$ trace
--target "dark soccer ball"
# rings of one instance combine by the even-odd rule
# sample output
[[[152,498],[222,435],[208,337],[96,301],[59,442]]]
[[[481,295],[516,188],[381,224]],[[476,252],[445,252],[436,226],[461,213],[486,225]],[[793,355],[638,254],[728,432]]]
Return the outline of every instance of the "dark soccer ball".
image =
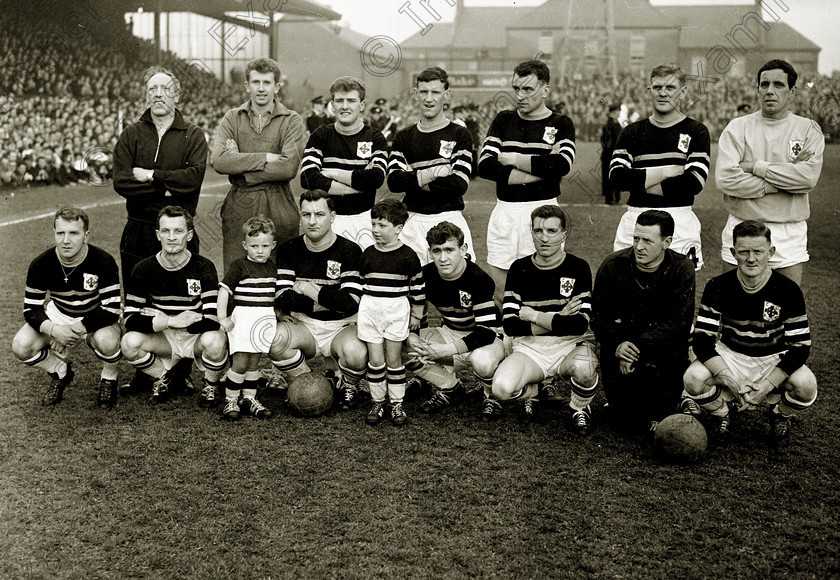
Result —
[[[294,378],[288,388],[287,399],[289,406],[302,416],[310,417],[319,416],[331,408],[334,395],[332,385],[321,373],[309,372]]]
[[[706,450],[708,441],[706,431],[702,424],[695,417],[685,414],[674,414],[665,418],[657,425],[654,436],[655,447],[661,457],[669,461],[679,463],[695,463],[700,460]]]

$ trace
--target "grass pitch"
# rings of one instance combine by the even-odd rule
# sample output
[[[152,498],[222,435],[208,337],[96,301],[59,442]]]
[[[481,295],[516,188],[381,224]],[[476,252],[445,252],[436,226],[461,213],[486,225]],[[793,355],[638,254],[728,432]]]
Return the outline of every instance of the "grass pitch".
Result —
[[[761,412],[735,418],[731,443],[710,448],[700,465],[679,467],[657,463],[644,441],[613,432],[602,421],[603,394],[595,397],[595,433],[581,440],[569,431],[567,407],[544,411],[538,424],[520,423],[512,407],[500,423],[485,425],[479,421],[477,398],[432,418],[418,414],[416,398],[407,402],[410,424],[401,430],[385,423],[373,429],[363,423],[365,409],[302,420],[283,411],[267,422],[246,419],[229,425],[185,396],[153,408],[142,395],[121,398],[113,412],[93,407],[100,365],[86,348],[75,351],[77,378],[57,408],[39,406],[46,376],[15,361],[8,346],[20,325],[25,274],[30,259],[51,245],[51,219],[36,217],[69,202],[91,208],[92,242],[116,254],[125,214],[122,201],[109,186],[0,192],[0,220],[22,222],[0,227],[0,250],[7,266],[0,287],[0,471],[0,578],[523,578],[840,577],[840,493],[837,356],[840,315],[837,220],[840,147],[830,145],[809,221],[811,262],[807,265],[804,284],[814,345],[809,363],[821,385],[817,404],[797,423],[790,447],[776,451],[766,444],[767,420]],[[608,251],[623,208],[600,205],[597,152],[593,144],[581,144],[573,178],[565,180],[561,201],[567,204],[573,225],[568,250],[588,260],[594,272]],[[698,274],[698,299],[706,280],[720,271],[719,233],[726,216],[712,179],[694,206],[704,228],[705,269]],[[197,222],[203,253],[221,264],[218,211],[226,186],[223,179],[208,175]],[[494,200],[492,184],[476,179],[466,198],[480,264],[484,258],[484,230]],[[120,377],[132,374],[123,362]]]

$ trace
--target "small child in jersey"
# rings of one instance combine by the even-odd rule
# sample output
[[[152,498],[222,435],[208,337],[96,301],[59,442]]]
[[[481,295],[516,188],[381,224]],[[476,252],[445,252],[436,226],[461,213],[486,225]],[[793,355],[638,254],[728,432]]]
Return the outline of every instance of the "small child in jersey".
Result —
[[[400,201],[388,199],[374,205],[371,210],[371,229],[375,244],[364,250],[360,272],[363,282],[363,293],[359,306],[357,321],[359,339],[367,344],[369,358],[367,376],[373,404],[366,418],[367,424],[376,425],[384,418],[386,395],[391,403],[391,421],[399,427],[408,421],[402,404],[406,388],[405,367],[402,360],[402,345],[411,330],[419,328],[425,301],[421,264],[415,252],[399,240],[399,235],[408,217],[406,206]]]
[[[248,256],[233,261],[220,285],[217,306],[220,325],[228,334],[229,350],[231,354],[231,365],[225,381],[225,394],[226,402],[222,412],[222,418],[230,421],[239,420],[241,411],[264,420],[274,414],[257,400],[257,383],[261,375],[258,364],[262,353],[267,353],[274,337],[277,323],[274,307],[274,303],[278,290],[275,264],[269,257],[276,244],[275,237],[276,229],[273,221],[260,214],[247,220],[243,227],[244,239],[242,243]]]

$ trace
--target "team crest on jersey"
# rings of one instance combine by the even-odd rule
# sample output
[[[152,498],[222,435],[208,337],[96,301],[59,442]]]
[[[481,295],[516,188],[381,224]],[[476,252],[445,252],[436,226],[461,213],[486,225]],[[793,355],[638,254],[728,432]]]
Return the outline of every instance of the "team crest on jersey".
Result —
[[[472,307],[472,299],[471,294],[462,290],[459,290],[460,306],[467,308]]]
[[[187,290],[189,296],[199,296],[201,293],[201,284],[200,280],[196,279],[189,279],[188,277],[187,281]]]
[[[95,290],[98,286],[98,275],[84,273],[83,278],[84,290]]]
[[[440,145],[439,154],[443,157],[447,159],[451,158],[454,148],[456,144],[456,141],[449,141],[441,140]]]
[[[691,139],[691,135],[681,133],[679,136],[678,144],[677,146],[680,151],[684,153],[688,152]]]
[[[332,260],[328,260],[327,263],[326,274],[329,279],[338,279],[341,274],[341,263],[337,261]]]
[[[801,140],[789,140],[789,150],[788,154],[791,159],[796,159],[802,151],[805,143]]]
[[[361,141],[357,143],[357,155],[359,158],[366,159],[372,156],[372,141]]]
[[[543,140],[550,145],[554,144],[556,140],[557,128],[552,126],[546,126],[544,131]]]
[[[574,278],[561,277],[560,282],[560,292],[562,296],[567,297],[571,296],[574,288],[575,280]]]
[[[780,307],[768,301],[764,302],[763,316],[764,320],[768,322],[773,322],[779,319],[781,311]]]

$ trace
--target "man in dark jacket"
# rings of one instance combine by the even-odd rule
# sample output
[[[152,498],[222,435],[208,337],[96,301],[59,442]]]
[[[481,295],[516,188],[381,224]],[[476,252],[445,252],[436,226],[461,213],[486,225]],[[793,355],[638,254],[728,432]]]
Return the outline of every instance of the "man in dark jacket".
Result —
[[[126,200],[128,221],[124,229],[120,245],[120,255],[123,283],[129,279],[135,265],[141,260],[156,254],[160,249],[160,243],[155,235],[157,215],[162,208],[169,205],[184,207],[194,218],[207,161],[208,148],[202,129],[185,121],[176,107],[180,97],[180,82],[169,70],[155,66],[148,68],[144,76],[146,90],[147,108],[138,122],[129,125],[120,136],[114,152],[114,190]],[[189,244],[190,251],[197,255],[199,248],[198,236],[194,236]]]
[[[609,168],[611,159],[621,130],[621,124],[617,121],[620,111],[620,104],[614,103],[609,106],[607,121],[602,128],[601,141],[601,158],[602,194],[607,205],[616,205],[620,203],[620,191],[612,186],[609,181]]]
[[[683,389],[682,376],[688,365],[688,344],[694,311],[695,279],[693,261],[669,248],[674,230],[674,220],[667,211],[649,210],[640,214],[636,222],[632,247],[614,253],[607,257],[599,268],[594,284],[592,328],[600,345],[600,361],[605,392],[615,421],[627,427],[642,427],[677,411]],[[684,412],[699,412],[698,406],[686,398]]]

